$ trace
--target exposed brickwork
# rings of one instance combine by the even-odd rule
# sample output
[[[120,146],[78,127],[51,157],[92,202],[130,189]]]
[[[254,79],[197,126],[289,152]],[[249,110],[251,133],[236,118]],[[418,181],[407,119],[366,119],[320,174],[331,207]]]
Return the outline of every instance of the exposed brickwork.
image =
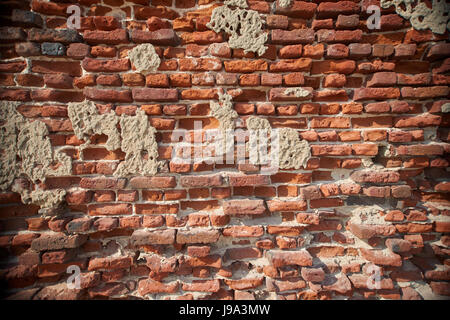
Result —
[[[58,1],[31,0],[1,2],[0,100],[19,101],[18,111],[28,120],[44,121],[53,147],[72,157],[72,176],[50,177],[40,184],[43,189],[65,189],[66,212],[50,217],[41,216],[36,205],[26,205],[11,188],[0,193],[0,276],[3,296],[43,299],[141,298],[172,299],[314,299],[360,298],[413,299],[448,298],[450,291],[449,143],[450,139],[450,44],[447,36],[413,29],[409,21],[398,16],[393,9],[382,9],[381,30],[368,30],[366,7],[380,1],[295,1],[286,9],[271,1],[248,1],[249,8],[258,11],[266,24],[263,31],[268,33],[267,49],[262,56],[229,47],[226,33],[217,34],[206,26],[213,10],[221,1],[146,0]],[[311,158],[301,170],[283,170],[264,176],[256,165],[207,163],[179,164],[171,160],[176,143],[170,139],[175,128],[194,130],[194,120],[202,121],[204,130],[219,128],[219,121],[211,116],[209,100],[219,100],[218,89],[226,88],[241,121],[252,115],[267,119],[273,128],[292,127],[311,145]],[[112,110],[118,115],[134,116],[140,107],[157,132],[159,160],[166,160],[156,176],[117,177],[113,175],[126,153],[105,148],[106,135],[93,135],[86,149],[75,135],[67,111],[67,103],[92,99],[102,114]],[[162,60],[157,72],[145,76],[136,72],[126,53],[140,43],[151,43]],[[82,14],[80,30],[66,30],[67,7],[73,2],[80,6]],[[72,291],[66,288],[67,268],[73,264],[81,269],[81,289]],[[379,290],[368,286],[368,280],[376,265],[382,270]],[[303,97],[286,96],[285,88],[302,86],[311,94]],[[378,206],[367,221],[355,214],[359,209]],[[113,11],[124,19],[109,16]]]

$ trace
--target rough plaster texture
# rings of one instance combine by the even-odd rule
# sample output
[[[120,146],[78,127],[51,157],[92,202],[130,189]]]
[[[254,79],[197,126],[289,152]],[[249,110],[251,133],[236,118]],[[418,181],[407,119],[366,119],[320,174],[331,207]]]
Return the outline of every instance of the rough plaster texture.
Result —
[[[0,143],[2,150],[0,161],[0,188],[5,191],[12,183],[18,171],[18,166],[16,158],[18,151],[17,144],[17,140],[20,128],[25,122],[24,117],[15,110],[19,104],[19,102],[1,101],[0,110],[0,122],[1,128]]]
[[[271,129],[270,122],[266,119],[254,116],[250,116],[246,121],[247,128],[250,130],[267,130]]]
[[[300,87],[292,87],[294,88],[289,88],[284,91],[285,96],[286,95],[290,95],[292,94],[296,97],[306,97],[310,95],[311,94],[310,91],[304,89]]]
[[[22,168],[22,172],[28,176],[33,183],[44,182],[47,176],[62,176],[71,174],[71,158],[67,155],[61,152],[53,152],[48,136],[49,132],[45,124],[39,121],[29,121],[22,126],[19,133],[17,143],[18,154],[22,160],[21,166]]]
[[[233,109],[232,96],[227,93],[219,92],[219,103],[214,101],[210,101],[210,105],[211,115],[216,118],[219,122],[219,127],[220,133],[219,137],[215,139],[215,143],[222,146],[219,151],[223,155],[227,154],[232,151],[234,144],[234,139],[233,130],[237,127],[235,122],[238,117],[237,112]]]
[[[305,140],[300,140],[298,133],[296,130],[289,128],[282,128],[278,130],[278,143],[279,151],[278,155],[279,167],[282,169],[290,169],[294,168],[299,170],[302,166],[306,167],[307,161],[310,159],[311,155],[309,143]],[[269,122],[267,119],[251,116],[246,121],[248,129],[256,131],[258,136],[257,139],[250,140],[249,145],[249,150],[255,150],[261,142],[259,135],[267,136],[271,127]],[[260,159],[260,154],[258,151],[258,164],[267,163],[268,159]],[[268,140],[264,139],[264,140],[269,146]]]
[[[89,145],[90,137],[95,134],[104,134],[108,136],[105,146],[108,150],[116,150],[120,148],[121,142],[120,134],[117,127],[119,117],[112,111],[103,114],[99,114],[98,110],[92,101],[85,100],[85,101],[79,103],[71,102],[68,105],[68,114],[73,127],[74,132],[79,139],[85,140],[85,144]]]
[[[114,173],[115,176],[143,175],[153,175],[157,173],[158,169],[158,146],[155,137],[156,130],[151,126],[146,114],[143,110],[138,110],[135,116],[122,115],[120,119],[120,123],[122,140],[121,149],[126,153],[125,160],[119,164],[118,168]]]
[[[264,54],[267,48],[264,44],[268,38],[267,34],[262,31],[263,25],[263,21],[257,11],[237,8],[235,10],[225,6],[214,8],[210,21],[206,26],[218,33],[223,31],[230,35],[228,43],[231,48],[243,48],[245,53],[252,52],[258,53],[260,56]]]
[[[220,129],[223,130],[231,129],[235,129],[236,126],[235,121],[238,117],[237,112],[233,109],[232,96],[227,93],[219,93],[219,103],[211,100],[210,103],[211,114],[219,121]]]
[[[442,105],[441,109],[443,113],[450,113],[450,103],[445,103],[447,104]]]
[[[279,135],[279,164],[280,168],[285,169],[293,168],[298,169],[302,167],[306,167],[306,165],[311,156],[311,153],[309,143],[305,140],[300,140],[299,135],[297,131],[291,128],[280,128],[278,133]]]
[[[155,50],[154,45],[147,43],[138,45],[128,52],[128,56],[131,62],[135,67],[137,72],[139,72],[145,75],[155,72],[158,68],[160,66],[161,60]]]
[[[62,189],[57,189],[53,190],[33,190],[31,193],[26,190],[25,189],[21,196],[23,202],[27,204],[27,203],[31,203],[40,206],[41,209],[49,209],[54,208],[61,204],[65,200],[66,191]]]
[[[429,29],[433,32],[439,34],[444,34],[447,29],[450,29],[450,25],[448,13],[450,10],[450,4],[448,4],[446,0],[433,0],[431,9],[427,6],[426,2],[421,0],[417,1],[403,0],[381,0],[380,4],[384,8],[388,8],[394,5],[397,13],[404,18],[409,20],[414,28],[418,30],[422,30]]]
[[[24,117],[17,111],[17,103],[1,101],[0,109],[0,120],[2,123],[0,141],[2,146],[7,146],[4,150],[5,154],[1,162],[1,189],[6,190],[12,183],[15,178],[23,174],[34,183],[45,182],[47,176],[62,176],[71,174],[72,165],[71,158],[67,155],[59,151],[54,152],[48,137],[49,132],[46,126],[43,122],[37,120],[33,121],[26,121]],[[31,192],[25,188],[20,188],[16,191],[19,192],[24,203],[32,203],[38,205],[43,209],[51,208],[57,206],[64,200],[65,190],[60,189],[47,191],[37,189]],[[20,159],[20,164],[17,160],[17,155]]]
[[[251,163],[257,165],[269,164],[269,157],[268,146],[270,146],[269,138],[270,132],[271,127],[269,121],[266,119],[254,116],[250,116],[250,117],[246,119],[246,123],[247,127],[250,132],[249,141],[247,145],[247,150],[249,151]]]
[[[354,208],[351,212],[351,220],[350,218],[351,223],[371,225],[372,224],[386,224],[385,220],[382,217],[379,213],[383,212],[383,208],[377,205],[371,206],[365,206]]]
[[[102,114],[99,113],[95,105],[92,101],[85,101],[80,103],[69,103],[68,110],[69,115],[74,131],[78,138],[84,139],[88,145],[92,134],[104,134],[108,137],[105,146],[108,150],[115,150],[120,149],[126,153],[125,160],[119,164],[114,174],[115,176],[144,175],[156,175],[159,164],[157,160],[158,156],[158,147],[155,138],[156,129],[151,126],[146,114],[143,110],[138,110],[135,116],[131,116],[124,114],[119,117],[112,111]]]
[[[225,3],[224,4],[228,6],[234,6],[242,8],[248,8],[248,5],[246,0],[227,0],[223,2]]]
[[[291,5],[292,1],[293,0],[278,0],[278,2],[280,6],[280,7],[285,8],[289,7]]]

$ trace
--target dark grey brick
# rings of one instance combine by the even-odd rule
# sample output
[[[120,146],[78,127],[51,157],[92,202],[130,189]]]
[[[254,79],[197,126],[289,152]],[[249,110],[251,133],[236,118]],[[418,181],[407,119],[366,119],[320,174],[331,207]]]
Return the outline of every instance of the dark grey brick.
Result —
[[[28,31],[28,41],[45,42],[59,42],[65,44],[76,42],[82,42],[83,38],[77,31],[70,29],[63,29],[59,30],[49,29],[41,29],[33,28]]]
[[[366,197],[353,196],[349,196],[346,201],[346,205],[349,206],[356,206],[354,205],[363,206],[369,206],[373,205],[388,206],[396,207],[397,204],[397,200],[389,198],[389,199],[382,198]]]
[[[65,46],[64,45],[60,43],[56,43],[44,42],[41,46],[41,50],[43,55],[54,56],[61,56],[65,54],[66,50]]]
[[[42,17],[38,14],[33,12],[23,10],[15,9],[12,12],[11,19],[14,25],[16,25],[26,27],[42,27],[43,25],[43,21]]]
[[[52,234],[50,235],[44,235],[32,241],[31,245],[31,249],[35,251],[39,251],[56,250],[71,248],[76,248],[80,246],[85,243],[88,237],[87,235],[74,235],[66,236],[63,234]]]
[[[24,31],[21,28],[17,27],[1,27],[0,30],[0,42],[8,42],[6,43],[22,41],[26,39],[26,35]]]

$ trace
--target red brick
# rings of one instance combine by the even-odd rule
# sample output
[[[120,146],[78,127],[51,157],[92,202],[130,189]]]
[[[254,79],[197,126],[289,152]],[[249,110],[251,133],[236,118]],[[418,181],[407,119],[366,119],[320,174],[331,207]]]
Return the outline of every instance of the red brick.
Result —
[[[128,43],[128,38],[126,30],[122,29],[117,29],[112,31],[90,30],[85,30],[83,35],[84,40],[89,44],[107,44],[114,45]]]
[[[280,267],[290,265],[298,265],[303,267],[306,266],[312,266],[312,258],[310,254],[305,250],[299,251],[270,251],[270,258],[271,264],[275,267]]]
[[[300,29],[289,31],[278,29],[272,30],[271,34],[272,44],[282,44],[284,45],[289,44],[306,44],[314,42],[314,30],[310,29]]]
[[[266,71],[268,67],[268,63],[263,60],[253,60],[249,61],[241,60],[235,60],[231,61],[225,61],[224,63],[225,71],[235,73],[249,73],[257,71]]]
[[[281,7],[278,2],[276,4],[275,13],[280,14],[286,15],[291,17],[307,19],[312,18],[316,10],[317,6],[317,4],[309,2],[303,1],[293,1],[291,5],[287,7]]]

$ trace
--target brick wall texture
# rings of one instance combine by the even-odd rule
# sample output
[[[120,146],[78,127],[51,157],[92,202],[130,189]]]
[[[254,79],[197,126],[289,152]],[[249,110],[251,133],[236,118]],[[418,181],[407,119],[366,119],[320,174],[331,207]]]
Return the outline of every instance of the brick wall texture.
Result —
[[[72,175],[48,177],[34,186],[44,190],[63,189],[65,210],[44,216],[37,205],[24,203],[12,187],[0,192],[0,274],[2,298],[19,299],[444,299],[450,296],[449,126],[450,45],[447,34],[415,29],[391,7],[381,9],[380,29],[370,30],[367,26],[367,7],[380,1],[294,1],[287,9],[272,1],[248,1],[248,9],[257,11],[265,22],[262,32],[268,34],[267,49],[263,55],[229,47],[227,33],[216,33],[207,27],[214,8],[225,4],[216,0],[54,0],[1,1],[0,56],[0,100],[18,102],[17,110],[28,121],[41,121],[47,126],[52,147],[72,158]],[[174,129],[193,130],[195,120],[202,121],[204,129],[218,128],[219,122],[211,115],[210,101],[218,101],[221,89],[229,94],[240,121],[237,126],[245,129],[245,119],[252,115],[268,120],[273,128],[292,128],[311,145],[311,155],[305,167],[281,170],[265,176],[257,165],[208,163],[178,164],[171,161],[176,143],[171,138]],[[88,145],[76,137],[67,110],[68,103],[86,100],[95,102],[99,112],[132,115],[142,108],[156,132],[161,167],[155,176],[116,177],[113,173],[126,156],[123,150],[105,149],[106,135],[92,134]],[[157,71],[143,76],[128,59],[128,51],[140,43],[152,43],[162,62]],[[67,7],[73,3],[82,8],[80,29],[67,29]],[[311,96],[285,99],[283,90],[290,87],[312,88]],[[69,266],[78,266],[80,271],[80,289],[68,288]],[[370,279],[378,275],[380,280],[372,286]],[[24,175],[15,182],[26,183]]]

